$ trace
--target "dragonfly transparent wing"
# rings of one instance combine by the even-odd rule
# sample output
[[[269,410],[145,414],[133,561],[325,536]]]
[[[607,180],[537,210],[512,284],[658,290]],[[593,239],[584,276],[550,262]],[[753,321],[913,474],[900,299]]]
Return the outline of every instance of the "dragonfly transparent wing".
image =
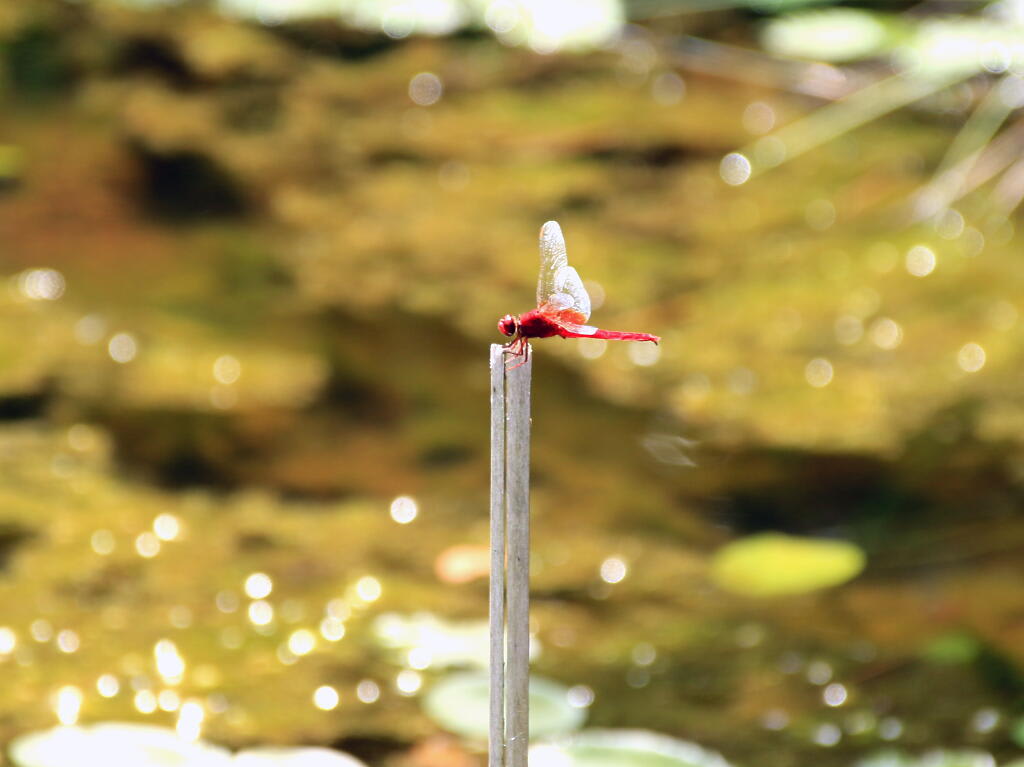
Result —
[[[546,313],[557,315],[570,323],[580,326],[588,320],[591,312],[590,298],[576,270],[568,264],[565,242],[558,222],[550,221],[543,225],[540,232],[540,272],[537,294],[537,306]]]
[[[594,326],[579,324],[563,319],[557,315],[552,317],[558,326],[565,330],[575,334],[589,336],[594,334],[600,329]]]

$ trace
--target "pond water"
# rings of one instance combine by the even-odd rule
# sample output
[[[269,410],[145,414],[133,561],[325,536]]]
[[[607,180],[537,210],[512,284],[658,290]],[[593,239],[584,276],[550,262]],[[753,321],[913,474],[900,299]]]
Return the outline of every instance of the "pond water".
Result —
[[[478,743],[446,734],[423,701],[447,674],[481,665],[479,622],[487,615],[487,344],[498,342],[497,317],[531,309],[539,224],[559,220],[602,327],[658,333],[661,346],[550,339],[535,344],[533,420],[533,665],[593,727],[657,731],[719,753],[735,766],[852,765],[887,748],[915,758],[937,748],[978,750],[1007,763],[1024,751],[1024,449],[1024,265],[1012,219],[991,221],[986,195],[969,196],[939,225],[907,222],[906,201],[930,178],[963,119],[949,92],[871,123],[739,185],[725,156],[820,105],[781,88],[681,69],[663,42],[684,29],[634,30],[624,46],[585,54],[543,55],[477,34],[391,40],[324,22],[258,26],[189,6],[140,12],[117,4],[40,1],[0,12],[4,72],[0,121],[0,319],[0,742],[58,723],[134,720],[173,727],[199,712],[203,736],[226,746],[330,745],[379,767],[483,764]],[[751,39],[758,20],[740,14],[699,21],[724,38]]]

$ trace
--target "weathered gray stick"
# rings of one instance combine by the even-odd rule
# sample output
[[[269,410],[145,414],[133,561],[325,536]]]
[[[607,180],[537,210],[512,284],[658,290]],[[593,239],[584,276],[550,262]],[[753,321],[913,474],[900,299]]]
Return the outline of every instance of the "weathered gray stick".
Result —
[[[532,359],[527,348],[527,361],[506,371],[506,473],[505,480],[508,552],[507,559],[508,643],[506,665],[506,767],[527,767],[529,736],[529,529],[530,394]]]
[[[491,345],[491,574],[490,597],[490,708],[489,767],[526,767],[529,741],[529,473],[531,360],[521,365],[516,361],[507,367],[503,346]]]
[[[506,531],[505,508],[505,370],[503,346],[495,344],[490,346],[491,385],[490,389],[491,419],[490,538],[491,551],[489,612],[490,630],[490,662],[489,767],[505,767],[504,754],[504,696],[505,674],[504,634],[505,612],[505,539]]]

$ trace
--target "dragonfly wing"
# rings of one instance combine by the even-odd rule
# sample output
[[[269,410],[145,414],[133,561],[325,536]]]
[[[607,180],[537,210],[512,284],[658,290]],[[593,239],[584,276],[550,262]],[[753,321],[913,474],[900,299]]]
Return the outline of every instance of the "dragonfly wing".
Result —
[[[565,330],[575,334],[588,336],[593,335],[599,330],[597,327],[578,323],[556,313],[552,315],[548,315],[558,326]]]
[[[558,222],[550,221],[543,225],[540,234],[540,250],[541,264],[537,295],[537,307],[549,307],[551,311],[570,310],[581,316],[584,323],[589,318],[591,310],[590,298],[576,270],[568,264],[565,242]]]
[[[540,271],[537,292],[537,303],[538,307],[548,303],[550,298],[558,292],[556,288],[556,278],[560,271],[568,266],[565,241],[558,223],[554,221],[549,221],[543,225],[540,231]]]

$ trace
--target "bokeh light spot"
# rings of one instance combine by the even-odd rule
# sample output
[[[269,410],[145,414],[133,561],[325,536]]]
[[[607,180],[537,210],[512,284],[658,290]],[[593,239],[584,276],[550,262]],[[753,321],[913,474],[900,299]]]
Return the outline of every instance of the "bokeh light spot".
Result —
[[[401,695],[408,696],[414,695],[421,689],[422,683],[422,676],[418,671],[410,669],[404,669],[396,676],[395,687]]]
[[[900,739],[904,731],[904,727],[903,723],[900,719],[893,717],[885,717],[879,722],[878,729],[879,737],[884,740],[889,741]]]
[[[633,342],[628,345],[627,353],[630,359],[635,365],[645,367],[654,365],[660,359],[661,353],[661,347],[655,344],[648,342]]]
[[[178,684],[184,676],[186,666],[185,661],[174,642],[167,639],[160,639],[154,646],[153,655],[157,672],[163,680],[169,684]]]
[[[762,101],[756,101],[747,105],[742,116],[743,127],[751,134],[760,136],[769,132],[776,126],[776,115],[774,109],[768,104]]]
[[[620,557],[609,557],[602,562],[599,570],[601,579],[605,582],[611,584],[615,584],[620,582],[626,577],[628,570],[626,563]]]
[[[578,340],[577,347],[578,353],[586,359],[596,359],[602,356],[606,351],[609,343],[603,339],[584,338]]]
[[[52,301],[59,299],[64,293],[66,285],[64,277],[59,271],[49,268],[38,268],[24,271],[18,277],[18,287],[23,296],[31,300]]]
[[[56,644],[60,652],[67,654],[71,654],[77,651],[80,647],[80,639],[78,634],[74,630],[68,629],[63,629],[57,635],[56,640]]]
[[[644,642],[634,646],[631,652],[631,656],[634,663],[638,666],[649,666],[654,663],[657,657],[657,652],[655,647],[651,643]]]
[[[125,332],[120,332],[111,337],[108,343],[108,352],[111,359],[120,364],[125,364],[132,361],[136,357],[138,350],[137,342],[134,336]]]
[[[239,380],[241,373],[241,365],[238,359],[231,355],[222,355],[216,359],[213,365],[213,376],[217,382],[223,385],[229,385],[233,384]]]
[[[74,326],[74,334],[77,341],[83,345],[95,345],[101,341],[106,331],[106,323],[104,319],[98,315],[94,314],[89,314],[79,319]]]
[[[848,695],[846,687],[839,683],[832,683],[827,685],[823,691],[822,697],[825,704],[831,707],[837,707],[842,705],[846,702]]]
[[[892,350],[898,347],[901,343],[903,339],[903,331],[900,325],[890,318],[884,317],[875,320],[871,325],[869,331],[869,335],[873,343],[880,348],[886,350]]]
[[[115,539],[113,533],[109,530],[101,529],[93,532],[90,538],[90,544],[93,551],[97,554],[104,556],[111,554],[114,550],[116,545]]]
[[[189,699],[181,705],[175,728],[179,736],[186,741],[194,742],[200,738],[202,724],[205,717],[205,709],[199,701]]]
[[[364,679],[357,684],[356,691],[356,695],[359,700],[366,704],[371,704],[376,702],[380,696],[380,689],[378,684],[372,680]]]
[[[161,542],[154,532],[147,531],[138,535],[135,540],[135,548],[137,553],[144,558],[152,558],[158,555],[161,547]]]
[[[340,619],[329,616],[323,619],[320,623],[319,628],[321,636],[326,640],[332,642],[340,641],[345,635],[346,631],[345,625]]]
[[[924,245],[914,245],[907,253],[905,259],[905,268],[912,275],[918,277],[923,277],[932,273],[936,266],[937,261],[935,252],[930,248]]]
[[[7,655],[14,651],[17,645],[17,636],[13,630],[6,626],[0,628],[0,655]]]
[[[463,544],[450,547],[440,553],[434,563],[434,570],[437,577],[441,582],[456,584],[465,583],[488,575],[490,566],[490,550],[488,546]]]
[[[436,74],[429,72],[422,72],[413,76],[410,81],[408,90],[411,101],[420,106],[430,106],[436,104],[442,97],[444,88],[441,80]]]
[[[382,594],[382,587],[378,579],[372,576],[363,576],[357,582],[355,588],[357,596],[364,602],[373,602],[380,598]]]
[[[41,643],[50,641],[53,637],[53,628],[51,623],[45,619],[40,618],[33,621],[30,625],[30,632],[34,640]]]
[[[960,348],[957,357],[957,361],[960,368],[966,372],[971,373],[977,372],[983,368],[986,362],[986,353],[983,347],[977,343],[972,342],[966,344]]]
[[[417,517],[418,511],[418,506],[415,500],[408,496],[399,496],[393,500],[390,506],[390,516],[396,522],[403,525],[411,523]]]
[[[225,613],[232,613],[237,611],[239,607],[239,599],[235,593],[227,590],[223,590],[218,592],[215,598],[215,603],[219,611]]]
[[[289,650],[295,655],[300,657],[308,654],[314,650],[316,646],[316,635],[311,631],[307,629],[298,629],[289,636],[288,643]]]
[[[821,746],[830,747],[837,745],[842,737],[842,731],[837,725],[830,723],[820,725],[814,732],[813,737],[814,742]]]
[[[566,694],[568,704],[572,707],[581,709],[586,708],[592,705],[595,699],[595,694],[592,688],[583,684],[570,687]]]
[[[97,691],[101,697],[108,698],[116,697],[120,690],[120,683],[117,677],[112,674],[107,673],[102,675],[97,679],[96,686]]]
[[[832,381],[834,372],[832,364],[826,358],[814,358],[808,362],[805,368],[805,378],[810,385],[816,388],[822,388],[828,385]]]
[[[52,700],[53,709],[60,724],[69,726],[77,723],[83,700],[83,693],[77,686],[68,685],[60,688],[55,694]]]
[[[832,665],[824,661],[819,660],[809,663],[806,672],[806,678],[810,683],[821,686],[826,684],[832,679],[833,673]]]
[[[733,186],[741,185],[750,179],[752,171],[752,167],[748,158],[742,154],[734,152],[726,155],[720,163],[719,173],[724,182]]]
[[[831,201],[823,199],[820,199],[809,202],[804,211],[805,220],[810,228],[816,231],[823,231],[831,227],[836,222],[837,212],[835,206]]]
[[[837,341],[844,345],[851,345],[856,343],[863,337],[864,329],[861,319],[853,315],[841,315],[835,322],[834,329]]]
[[[338,692],[333,686],[324,685],[317,688],[313,694],[313,702],[316,708],[321,710],[328,711],[335,709],[341,700]]]
[[[143,714],[152,714],[158,709],[158,702],[155,694],[149,689],[138,690],[134,697],[133,703],[137,711]]]
[[[153,524],[153,531],[160,540],[165,541],[171,541],[177,538],[181,531],[181,524],[179,519],[175,515],[168,513],[162,513],[155,518]]]
[[[247,596],[252,599],[264,599],[272,593],[273,587],[273,582],[269,575],[261,572],[256,572],[249,575],[244,582],[244,590]]]
[[[166,712],[173,712],[178,710],[180,706],[180,697],[176,691],[168,689],[164,689],[158,694],[157,699],[159,709]]]
[[[267,626],[273,621],[274,615],[274,610],[271,604],[263,600],[259,600],[251,603],[248,609],[248,616],[251,623],[255,626]]]
[[[657,104],[664,106],[673,106],[681,102],[685,96],[686,90],[685,80],[674,72],[662,72],[653,79],[651,87],[652,97]]]

